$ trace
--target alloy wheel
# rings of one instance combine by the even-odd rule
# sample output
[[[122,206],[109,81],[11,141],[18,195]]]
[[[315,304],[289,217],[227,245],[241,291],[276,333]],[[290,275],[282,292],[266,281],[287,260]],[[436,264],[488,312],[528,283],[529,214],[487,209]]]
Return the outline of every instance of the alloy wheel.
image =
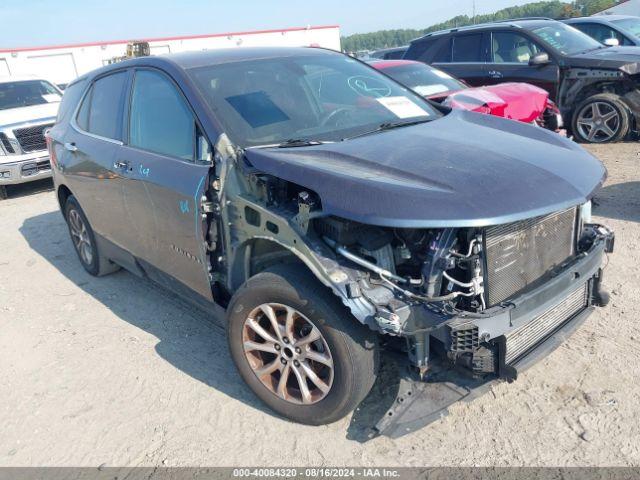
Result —
[[[81,216],[74,208],[69,211],[68,217],[71,235],[75,247],[83,262],[87,265],[91,265],[93,261],[93,249],[87,227]]]
[[[245,320],[242,333],[243,349],[249,365],[256,376],[273,394],[290,403],[306,405],[313,404],[325,398],[331,389],[334,375],[333,359],[327,343],[319,329],[307,318],[294,308],[279,303],[265,303],[252,310]]]
[[[599,143],[610,141],[616,136],[620,127],[620,115],[616,108],[610,104],[605,102],[594,102],[584,106],[579,113],[577,120],[577,128],[579,129],[581,136],[590,142]]]

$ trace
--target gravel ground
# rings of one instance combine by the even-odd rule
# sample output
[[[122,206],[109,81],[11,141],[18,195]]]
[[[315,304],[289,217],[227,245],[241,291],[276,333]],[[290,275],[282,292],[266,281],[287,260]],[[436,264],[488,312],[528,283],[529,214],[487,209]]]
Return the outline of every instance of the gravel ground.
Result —
[[[499,384],[471,403],[454,405],[449,416],[417,432],[394,441],[383,437],[363,442],[367,416],[363,412],[326,427],[310,427],[289,423],[266,410],[243,384],[230,361],[222,328],[214,320],[174,299],[167,292],[124,271],[99,279],[87,275],[78,262],[51,190],[46,183],[11,190],[12,197],[0,205],[0,442],[0,466],[119,466],[354,465],[411,466],[467,465],[506,466],[640,465],[640,424],[637,419],[640,402],[639,298],[640,294],[640,152],[638,143],[591,148],[606,163],[610,176],[604,189],[597,195],[596,218],[616,229],[617,251],[610,258],[605,282],[613,297],[608,307],[596,311],[569,341],[510,385]]]

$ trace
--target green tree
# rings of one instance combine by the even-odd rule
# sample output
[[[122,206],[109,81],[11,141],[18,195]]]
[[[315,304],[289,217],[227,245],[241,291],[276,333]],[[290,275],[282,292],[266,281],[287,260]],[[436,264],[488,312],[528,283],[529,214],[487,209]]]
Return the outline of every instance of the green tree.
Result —
[[[541,1],[524,5],[505,8],[491,14],[477,15],[473,18],[466,15],[459,15],[448,20],[422,29],[405,29],[383,30],[374,32],[357,34],[342,37],[341,41],[343,50],[350,52],[388,48],[405,45],[412,40],[430,32],[465,26],[475,24],[509,19],[529,17],[568,18],[584,15],[591,15],[617,4],[616,0],[574,0],[570,2],[563,2],[559,0]]]

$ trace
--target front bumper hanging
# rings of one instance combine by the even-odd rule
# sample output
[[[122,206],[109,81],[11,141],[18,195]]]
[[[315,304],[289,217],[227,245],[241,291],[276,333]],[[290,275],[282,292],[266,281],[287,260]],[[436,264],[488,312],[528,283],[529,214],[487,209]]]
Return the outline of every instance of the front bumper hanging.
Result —
[[[505,379],[514,379],[517,375],[548,355],[573,334],[582,324],[595,307],[589,307],[572,318],[556,331],[540,343],[525,356],[508,366],[501,362],[503,367],[507,366],[507,371],[503,371],[503,376],[495,376],[489,379],[473,378],[452,367],[434,368],[424,381],[419,380],[418,374],[407,369],[400,380],[398,393],[393,404],[375,426],[376,434],[396,438],[420,429],[446,416],[451,405],[459,401],[471,401],[486,392],[494,384]]]
[[[602,288],[602,271],[601,266],[603,255],[613,250],[614,233],[600,226],[600,237],[584,255],[543,285],[510,301],[512,308],[480,318],[465,321],[463,326],[472,328],[473,335],[469,337],[476,343],[485,339],[484,347],[478,345],[476,352],[484,352],[476,358],[472,355],[466,365],[450,353],[440,358],[430,359],[426,375],[421,379],[417,371],[406,364],[398,370],[401,371],[397,395],[391,406],[375,426],[375,433],[395,438],[417,430],[445,416],[453,403],[463,400],[470,401],[485,392],[497,381],[514,381],[520,373],[547,356],[579,328],[596,306],[605,306],[609,296]],[[431,334],[439,340],[448,339],[450,348],[461,343],[449,335],[440,335],[435,331]]]

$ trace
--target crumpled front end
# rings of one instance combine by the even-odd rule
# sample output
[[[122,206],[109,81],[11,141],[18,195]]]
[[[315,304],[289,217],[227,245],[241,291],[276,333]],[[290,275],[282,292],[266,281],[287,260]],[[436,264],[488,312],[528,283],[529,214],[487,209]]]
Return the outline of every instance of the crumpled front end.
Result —
[[[406,353],[407,375],[402,381],[398,398],[378,425],[379,432],[393,436],[403,434],[440,417],[451,403],[472,396],[483,384],[500,379],[514,381],[520,371],[546,355],[583,321],[593,308],[607,303],[609,297],[602,289],[602,266],[604,253],[613,251],[614,235],[606,227],[590,223],[590,203],[533,218],[501,225],[472,229],[410,230],[397,229],[390,231],[329,218],[319,218],[314,222],[316,231],[346,264],[355,263],[371,274],[347,282],[347,297],[374,305],[373,327],[392,338],[388,343],[391,350]]]
[[[549,94],[544,90],[535,86],[524,83],[507,83],[498,85],[474,88],[452,93],[443,103],[452,108],[475,111],[527,123],[533,123],[537,121],[549,106],[548,101]]]

